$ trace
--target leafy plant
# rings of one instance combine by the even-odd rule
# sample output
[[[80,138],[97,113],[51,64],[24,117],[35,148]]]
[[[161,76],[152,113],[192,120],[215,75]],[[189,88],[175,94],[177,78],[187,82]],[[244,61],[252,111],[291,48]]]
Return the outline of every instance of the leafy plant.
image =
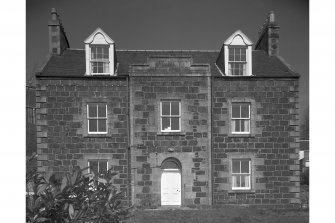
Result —
[[[127,218],[129,213],[130,207],[124,208],[121,203],[123,196],[112,183],[112,179],[117,173],[109,171],[102,174],[95,173],[87,174],[83,174],[84,170],[76,169],[71,172],[66,174],[59,181],[53,174],[47,182],[44,177],[37,173],[36,169],[27,173],[26,180],[27,185],[26,206],[26,222],[48,222],[52,223],[65,222],[87,222],[98,223],[109,222],[116,223],[123,219]]]

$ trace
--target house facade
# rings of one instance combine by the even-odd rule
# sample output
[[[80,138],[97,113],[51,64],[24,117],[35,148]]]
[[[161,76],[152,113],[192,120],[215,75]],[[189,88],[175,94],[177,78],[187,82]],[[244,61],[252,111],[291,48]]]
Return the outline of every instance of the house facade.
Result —
[[[53,8],[49,25],[49,59],[37,74],[36,101],[38,170],[48,175],[55,174],[59,176],[77,167],[83,168],[90,166],[92,171],[104,172],[108,169],[118,172],[113,182],[125,195],[125,203],[151,208],[167,206],[248,205],[279,208],[297,208],[300,202],[299,169],[298,76],[279,56],[279,27],[275,20],[273,11],[269,13],[267,20],[260,32],[259,40],[255,44],[239,29],[223,42],[221,51],[190,51],[118,50],[115,43],[100,27],[84,40],[82,50],[71,49],[57,12]]]

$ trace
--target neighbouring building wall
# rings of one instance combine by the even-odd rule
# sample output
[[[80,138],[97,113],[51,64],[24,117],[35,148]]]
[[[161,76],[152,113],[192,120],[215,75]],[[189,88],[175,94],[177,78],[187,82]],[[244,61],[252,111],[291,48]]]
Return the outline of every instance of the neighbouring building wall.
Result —
[[[42,172],[49,176],[54,172],[58,177],[76,167],[85,168],[90,160],[95,160],[99,159],[108,161],[108,167],[119,173],[114,179],[113,183],[123,191],[129,194],[128,169],[128,119],[127,115],[128,105],[128,90],[126,78],[91,78],[83,79],[38,79],[36,95],[37,117],[37,135],[38,171]],[[88,134],[87,107],[88,103],[101,103],[107,105],[107,134]]]
[[[37,149],[36,146],[36,139],[35,112],[35,87],[31,86],[26,86],[26,156],[31,156],[35,151],[35,154]]]
[[[286,208],[299,207],[299,172],[299,164],[298,155],[299,151],[298,98],[298,79],[270,78],[254,78],[250,79],[236,78],[214,78],[213,85],[212,108],[213,106],[212,137],[213,142],[212,157],[213,185],[213,205],[246,204],[265,207]],[[231,104],[235,102],[249,103],[251,107],[251,134],[241,135],[231,134]],[[238,158],[251,160],[251,191],[240,191],[232,190],[232,160]]]

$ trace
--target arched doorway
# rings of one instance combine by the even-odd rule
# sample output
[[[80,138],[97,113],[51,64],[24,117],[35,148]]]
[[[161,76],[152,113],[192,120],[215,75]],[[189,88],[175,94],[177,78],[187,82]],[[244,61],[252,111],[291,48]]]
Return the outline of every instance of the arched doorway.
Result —
[[[161,205],[181,205],[181,163],[175,158],[166,158],[162,163],[161,167],[162,171],[161,180]]]

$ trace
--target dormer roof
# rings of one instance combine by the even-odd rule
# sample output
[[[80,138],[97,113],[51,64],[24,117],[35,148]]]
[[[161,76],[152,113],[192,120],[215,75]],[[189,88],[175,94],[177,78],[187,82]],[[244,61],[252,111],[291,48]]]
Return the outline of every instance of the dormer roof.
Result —
[[[115,42],[99,27],[89,36],[89,37],[84,40],[84,43],[87,44],[114,44]]]
[[[249,46],[253,44],[253,43],[241,30],[237,30],[229,37],[227,39],[224,43],[224,45],[245,45]]]

